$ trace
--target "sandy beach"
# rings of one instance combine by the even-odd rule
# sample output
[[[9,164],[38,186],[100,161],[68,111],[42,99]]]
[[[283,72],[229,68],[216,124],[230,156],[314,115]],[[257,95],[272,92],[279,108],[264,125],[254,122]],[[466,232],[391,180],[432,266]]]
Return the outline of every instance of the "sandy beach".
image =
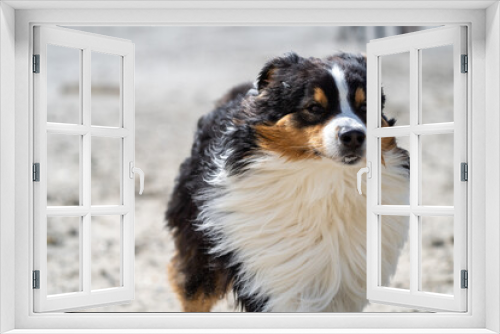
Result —
[[[364,52],[368,34],[363,27],[341,28],[335,27],[72,27],[85,31],[132,40],[136,46],[136,165],[145,171],[146,177],[144,194],[136,197],[135,244],[135,300],[128,304],[85,310],[89,312],[180,312],[180,304],[166,280],[166,266],[173,254],[173,243],[164,221],[166,206],[180,164],[189,154],[197,119],[211,109],[217,99],[235,84],[254,80],[265,62],[273,57],[292,50],[303,56],[324,57],[337,51]],[[422,284],[426,291],[453,293],[453,219],[430,217],[422,221]],[[51,279],[50,292],[57,293],[75,291],[78,287],[79,221],[69,219],[50,220],[48,226],[48,268]],[[422,203],[437,205],[453,205],[453,182],[450,174],[453,155],[453,139],[451,135],[435,135],[422,139]],[[93,218],[92,263],[92,287],[118,286],[120,271],[120,241],[116,221],[120,217],[110,217],[105,219]],[[441,82],[451,81],[449,68],[439,65],[450,50],[444,49],[424,54],[426,62],[423,122],[454,121],[449,119],[453,90],[443,88]],[[108,138],[96,143],[92,158],[93,177],[92,204],[116,204],[116,188],[119,195],[119,180],[116,175],[120,143]],[[49,181],[54,190],[49,193],[49,201],[58,205],[78,204],[78,184],[71,183],[61,167],[78,169],[78,154],[70,154],[76,144],[60,135],[50,139],[49,161],[53,158],[61,168]],[[408,120],[408,86],[395,83],[396,78],[404,78],[408,66],[403,57],[389,62],[383,69],[388,115],[398,118],[398,124],[404,125]],[[116,114],[105,112],[116,108],[115,91],[111,89],[116,79],[112,68],[102,66],[97,69],[102,72],[96,85],[96,103],[101,111],[96,117],[106,122]],[[69,72],[55,69],[54,76],[58,82],[49,93],[49,98],[61,100],[51,111],[56,119],[64,116],[75,97]],[[406,243],[399,261],[397,271],[391,282],[392,287],[408,287],[410,271],[409,243]],[[416,310],[370,303],[363,312],[412,312]],[[230,296],[215,306],[214,312],[235,312],[234,299]],[[65,57],[54,54],[55,62],[64,62]],[[397,142],[404,147],[409,142],[401,137]]]

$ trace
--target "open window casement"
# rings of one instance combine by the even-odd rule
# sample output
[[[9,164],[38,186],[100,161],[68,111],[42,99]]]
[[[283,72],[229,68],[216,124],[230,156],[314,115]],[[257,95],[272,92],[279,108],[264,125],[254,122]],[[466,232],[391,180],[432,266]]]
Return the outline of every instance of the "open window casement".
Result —
[[[33,80],[34,84],[34,163],[33,170],[34,190],[34,256],[33,287],[35,312],[64,311],[100,306],[131,301],[134,297],[134,172],[143,172],[134,167],[134,46],[130,41],[55,27],[40,26],[34,28]],[[109,261],[109,284],[98,284],[93,279],[93,263],[104,260]],[[114,191],[114,195],[102,202],[94,195],[98,188]],[[79,273],[64,273],[64,262],[79,262]],[[91,61],[99,56],[108,59],[105,68],[96,69]],[[73,241],[65,240],[64,235],[57,235],[57,231],[69,229],[74,237]],[[62,252],[52,253],[51,249],[55,244],[64,247]],[[102,167],[112,160],[109,171],[102,173]],[[103,241],[111,231],[115,242]],[[54,284],[56,279],[63,280],[64,284]],[[99,174],[108,175],[97,179],[92,177]],[[53,82],[63,82],[59,87]],[[110,113],[113,117],[101,117]]]
[[[467,66],[466,27],[448,26],[424,31],[370,41],[367,47],[368,77],[367,82],[368,97],[367,160],[369,170],[367,181],[367,296],[370,301],[427,310],[454,311],[466,311],[467,284],[466,239],[467,205],[467,129],[466,125],[467,95]],[[429,269],[421,266],[424,237],[422,231],[423,226],[444,217],[453,224],[452,250],[453,268],[453,289],[444,293],[428,292],[422,283]],[[399,222],[407,220],[410,258],[409,287],[405,289],[387,286],[382,280],[384,253],[382,242],[384,231],[382,224],[391,221],[391,216],[406,217]],[[383,125],[381,114],[382,109],[383,67],[392,56],[406,54],[409,82],[393,82],[409,87],[408,101],[409,101],[408,122],[388,127]],[[410,168],[409,193],[409,203],[396,203],[384,202],[382,190],[384,162],[382,158],[382,138],[395,137],[398,142],[405,141],[409,143]],[[452,104],[451,118],[444,122],[429,122],[425,114],[441,112],[426,104],[424,89],[437,89],[422,77],[426,69],[426,56],[436,48],[448,47],[450,51],[450,68],[453,73],[453,82],[439,82],[439,85],[447,85],[452,94]],[[452,205],[440,206],[422,200],[422,191],[432,191],[432,189],[424,189],[422,180],[430,170],[423,170],[422,157],[430,147],[446,135],[450,139],[453,147],[449,155],[444,154],[437,159],[437,163],[449,163],[450,167],[449,177],[453,186]],[[388,93],[387,100],[392,99]]]

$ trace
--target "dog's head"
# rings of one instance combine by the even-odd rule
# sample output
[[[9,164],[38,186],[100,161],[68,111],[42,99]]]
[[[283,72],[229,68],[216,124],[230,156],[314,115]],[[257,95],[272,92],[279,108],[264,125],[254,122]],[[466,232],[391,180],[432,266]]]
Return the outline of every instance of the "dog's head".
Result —
[[[324,59],[304,58],[292,53],[283,57],[279,57],[269,61],[261,71],[257,83],[258,92],[254,100],[258,117],[261,122],[255,126],[259,145],[262,149],[276,152],[290,159],[311,159],[324,157],[346,166],[356,165],[365,158],[366,141],[366,59],[363,55],[342,53]],[[383,123],[387,126],[392,125],[394,121],[388,121],[383,116]]]

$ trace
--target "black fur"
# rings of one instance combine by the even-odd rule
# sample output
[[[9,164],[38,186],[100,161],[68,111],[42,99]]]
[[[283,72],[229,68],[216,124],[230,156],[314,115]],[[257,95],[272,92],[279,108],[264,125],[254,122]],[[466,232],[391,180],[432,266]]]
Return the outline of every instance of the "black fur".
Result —
[[[341,53],[323,60],[312,58],[307,59],[292,53],[273,59],[266,64],[258,76],[257,85],[258,91],[249,83],[235,87],[216,104],[216,109],[199,119],[190,156],[182,163],[166,212],[167,226],[172,230],[177,252],[177,270],[185,279],[181,289],[187,299],[192,298],[201,291],[207,297],[223,293],[232,287],[237,300],[246,311],[261,311],[268,299],[243,296],[239,293],[245,284],[237,279],[241,264],[234,263],[234,256],[230,253],[223,256],[215,256],[209,252],[214,246],[215,240],[205,235],[196,228],[199,213],[206,200],[200,195],[211,187],[206,181],[218,169],[213,158],[222,155],[227,155],[230,147],[231,153],[226,160],[226,170],[231,175],[244,175],[249,163],[247,158],[262,154],[258,145],[258,135],[255,129],[257,125],[272,124],[289,114],[293,114],[293,118],[298,127],[306,127],[320,123],[339,113],[338,92],[330,72],[334,61],[344,68],[350,92],[355,92],[358,86],[366,91],[366,61],[363,56]],[[311,99],[313,87],[321,87],[330,101],[326,110]],[[353,111],[366,123],[366,103]],[[348,97],[354,107],[354,93]],[[394,120],[388,120],[389,124],[394,124]],[[322,108],[319,113],[317,108]]]

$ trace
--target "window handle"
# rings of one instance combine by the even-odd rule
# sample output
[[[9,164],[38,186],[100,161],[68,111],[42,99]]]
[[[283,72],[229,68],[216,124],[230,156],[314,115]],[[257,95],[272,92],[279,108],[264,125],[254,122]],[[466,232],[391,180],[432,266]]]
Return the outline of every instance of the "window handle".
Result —
[[[371,162],[367,162],[367,167],[361,168],[357,173],[357,189],[360,195],[362,194],[361,186],[362,180],[362,175],[365,173],[367,173],[367,178],[371,178]]]
[[[144,173],[141,169],[134,166],[134,162],[132,160],[129,164],[129,177],[132,179],[134,179],[136,173],[139,174],[140,180],[140,186],[139,195],[142,195],[144,188]]]

